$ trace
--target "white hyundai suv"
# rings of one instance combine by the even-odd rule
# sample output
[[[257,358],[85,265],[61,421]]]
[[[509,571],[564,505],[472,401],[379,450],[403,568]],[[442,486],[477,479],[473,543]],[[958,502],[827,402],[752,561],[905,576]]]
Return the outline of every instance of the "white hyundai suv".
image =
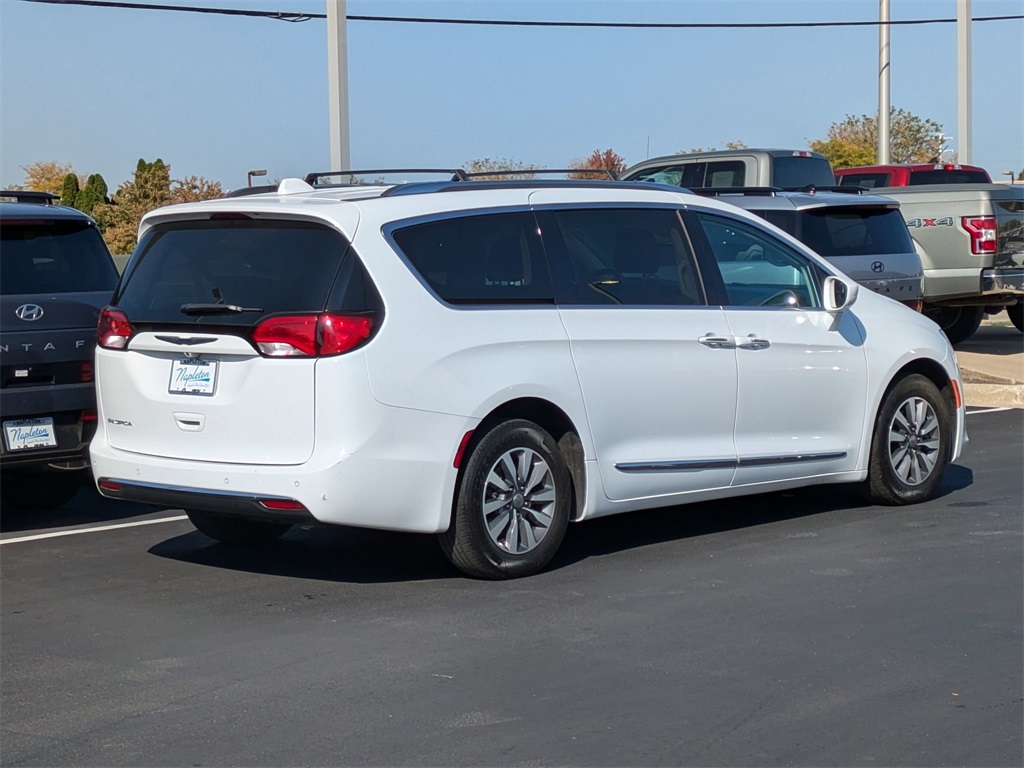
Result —
[[[741,209],[661,185],[632,182],[454,181],[319,189],[289,178],[272,193],[161,208],[143,218],[138,246],[99,325],[96,364],[100,427],[90,449],[98,489],[105,496],[183,508],[200,532],[224,543],[268,542],[294,524],[323,523],[438,534],[444,552],[458,568],[475,577],[504,578],[536,573],[554,557],[569,523],[639,509],[829,483],[859,483],[877,503],[905,504],[930,498],[966,441],[960,377],[953,352],[937,325],[895,301],[866,291],[789,235]],[[736,258],[753,243],[760,249],[758,261]]]

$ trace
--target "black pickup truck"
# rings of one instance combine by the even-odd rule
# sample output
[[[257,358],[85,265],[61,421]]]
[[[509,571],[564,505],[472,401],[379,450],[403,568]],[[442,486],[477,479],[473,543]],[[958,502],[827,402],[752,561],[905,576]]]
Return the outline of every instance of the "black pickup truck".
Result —
[[[31,510],[51,509],[62,505],[76,493],[88,464],[87,444],[96,428],[95,392],[92,370],[98,312],[108,303],[119,275],[94,221],[78,210],[53,204],[53,195],[4,191],[0,193],[0,422],[0,495],[5,505]]]

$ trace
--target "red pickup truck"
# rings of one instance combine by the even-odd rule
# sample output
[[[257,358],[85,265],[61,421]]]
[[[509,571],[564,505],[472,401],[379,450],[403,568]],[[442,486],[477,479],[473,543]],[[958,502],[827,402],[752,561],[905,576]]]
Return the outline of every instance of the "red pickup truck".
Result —
[[[968,165],[940,164],[899,164],[864,166],[838,169],[834,171],[837,183],[841,186],[857,185],[869,189],[880,187],[897,187],[939,184],[992,183],[990,176],[983,168]]]

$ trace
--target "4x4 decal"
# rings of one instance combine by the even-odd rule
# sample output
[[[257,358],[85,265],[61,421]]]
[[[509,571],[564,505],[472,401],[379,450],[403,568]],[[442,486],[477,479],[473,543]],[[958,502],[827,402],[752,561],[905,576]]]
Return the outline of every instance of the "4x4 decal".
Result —
[[[941,218],[917,218],[906,221],[906,226],[920,228],[924,227],[945,226],[953,226],[954,222],[953,217],[946,216]]]

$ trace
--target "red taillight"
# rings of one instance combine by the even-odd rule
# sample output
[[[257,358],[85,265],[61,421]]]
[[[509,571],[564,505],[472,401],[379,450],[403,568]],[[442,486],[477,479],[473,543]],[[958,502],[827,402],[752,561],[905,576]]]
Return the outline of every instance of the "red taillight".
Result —
[[[97,414],[96,410],[90,410],[92,409],[82,411],[81,416],[81,422],[93,422],[97,421]]]
[[[303,504],[297,501],[286,499],[260,499],[259,504],[265,508],[271,510],[294,511],[303,511],[306,509]]]
[[[997,224],[994,216],[968,216],[961,219],[963,228],[969,233],[971,240],[971,252],[976,255],[993,254],[997,253]]]
[[[342,354],[352,349],[369,337],[373,327],[373,319],[365,316],[350,316],[327,313],[316,315],[287,316],[271,317],[256,326],[253,332],[253,340],[261,354],[270,357],[312,357]]]
[[[118,309],[108,307],[103,309],[99,317],[97,329],[97,342],[101,347],[109,349],[125,349],[130,338],[134,331],[125,313]]]
[[[121,483],[106,479],[100,479],[97,484],[100,489],[108,492],[119,493],[122,489]]]
[[[90,382],[94,381],[94,367],[92,361],[82,361],[80,364],[80,382]]]

